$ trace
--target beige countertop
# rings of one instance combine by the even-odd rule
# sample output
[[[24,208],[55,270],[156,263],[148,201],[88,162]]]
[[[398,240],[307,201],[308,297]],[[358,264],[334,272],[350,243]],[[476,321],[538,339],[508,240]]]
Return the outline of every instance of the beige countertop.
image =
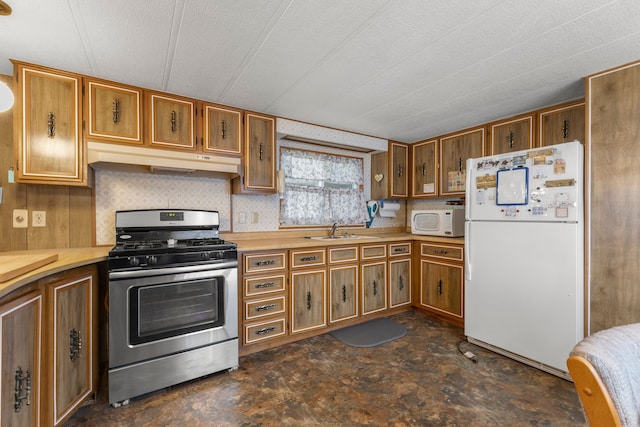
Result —
[[[111,247],[103,247],[74,248],[13,251],[0,252],[0,263],[2,255],[9,255],[31,257],[38,254],[58,254],[57,260],[28,272],[17,277],[4,282],[0,282],[0,298],[21,287],[47,276],[70,269],[103,261],[105,261],[108,253]]]
[[[415,240],[419,241],[456,244],[464,244],[464,238],[453,238],[415,235],[410,233],[403,233],[385,233],[368,235],[355,233],[359,238],[353,238],[329,240],[319,240],[302,237],[287,237],[279,238],[277,237],[244,239],[238,236],[229,236],[228,240],[235,242],[238,247],[238,251],[268,250],[307,247],[321,247],[326,246],[349,245],[364,243],[385,243],[399,241],[411,241]]]
[[[228,240],[236,243],[240,252],[263,250],[283,250],[292,248],[319,247],[368,243],[386,243],[400,241],[419,241],[456,244],[464,244],[464,238],[452,238],[414,235],[409,233],[400,232],[360,235],[356,232],[359,238],[328,240],[321,240],[311,239],[300,236],[296,237],[290,236],[277,237],[270,233],[268,237],[260,238],[255,235],[243,238],[240,234],[225,236]],[[101,246],[99,247],[53,249],[14,251],[0,252],[0,261],[2,255],[7,255],[31,257],[41,254],[58,254],[57,260],[4,282],[0,282],[0,299],[23,286],[50,275],[82,266],[105,261],[112,246]]]

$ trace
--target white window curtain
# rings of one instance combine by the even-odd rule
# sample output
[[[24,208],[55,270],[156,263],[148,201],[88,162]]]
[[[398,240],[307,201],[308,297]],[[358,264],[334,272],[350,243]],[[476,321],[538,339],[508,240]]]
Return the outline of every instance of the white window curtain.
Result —
[[[280,166],[285,176],[285,189],[281,207],[280,221],[282,225],[329,225],[334,223],[355,225],[364,223],[368,218],[362,187],[363,183],[363,159],[293,149],[281,148]]]

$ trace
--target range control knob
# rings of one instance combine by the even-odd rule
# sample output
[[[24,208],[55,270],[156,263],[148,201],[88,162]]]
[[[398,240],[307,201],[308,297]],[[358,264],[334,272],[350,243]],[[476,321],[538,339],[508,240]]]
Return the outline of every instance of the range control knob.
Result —
[[[224,257],[224,251],[218,251],[215,253],[215,257],[218,259],[223,259]]]
[[[147,261],[148,265],[153,265],[157,264],[158,260],[156,256],[151,255],[147,257]]]
[[[135,267],[139,266],[140,264],[140,259],[136,257],[130,257],[128,258],[129,264],[130,266]]]
[[[203,252],[200,254],[200,258],[205,261],[210,259],[212,253],[210,252]]]

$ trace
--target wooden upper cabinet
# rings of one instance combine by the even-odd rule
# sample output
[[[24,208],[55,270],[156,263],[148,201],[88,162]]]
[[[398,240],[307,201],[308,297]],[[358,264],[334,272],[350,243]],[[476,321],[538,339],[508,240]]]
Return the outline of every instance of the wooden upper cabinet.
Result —
[[[142,101],[143,97],[141,89],[117,83],[109,82],[91,78],[85,78],[84,112],[85,116],[85,139],[90,140],[96,140],[115,143],[143,145],[142,120]]]
[[[388,151],[377,153],[372,155],[371,176],[371,198],[376,200],[381,199],[404,199],[408,197],[409,179],[409,145],[403,143],[390,141],[388,145]]]
[[[396,198],[398,199],[407,198],[409,193],[408,189],[409,185],[409,145],[402,143],[389,141],[390,162],[388,166],[390,198]]]
[[[534,144],[534,113],[526,115],[514,117],[496,122],[489,125],[491,146],[490,151],[493,155],[504,153],[519,151],[533,148]]]
[[[440,196],[460,196],[465,194],[466,160],[470,158],[484,157],[485,131],[485,126],[466,130],[445,136],[440,139],[439,154],[440,152]]]
[[[542,110],[538,113],[539,133],[539,146],[545,146],[568,142],[575,140],[585,143],[585,102],[581,100],[574,102],[559,105],[546,109]]]
[[[245,113],[244,128],[245,136],[244,143],[243,166],[244,176],[234,179],[232,189],[233,193],[276,193],[275,166],[276,162],[275,137],[275,117],[253,113]]]
[[[204,139],[203,148],[205,152],[214,152],[219,154],[239,156],[242,151],[242,134],[241,129],[242,115],[242,111],[232,109],[209,103],[204,103],[202,108],[203,114],[203,135]]]
[[[81,76],[65,72],[13,61],[16,81],[14,86],[17,91],[14,119],[14,140],[16,145],[17,171],[16,178],[18,182],[31,183],[73,185],[87,185],[87,167],[85,159],[85,150],[81,133]]]
[[[412,152],[411,161],[411,198],[419,198],[437,196],[438,192],[438,178],[437,157],[438,139],[424,141],[415,143],[411,145]]]
[[[196,106],[196,101],[192,99],[170,94],[155,92],[147,92],[147,105],[145,109],[148,114],[148,122],[150,141],[149,143],[151,147],[158,148],[184,150],[196,150],[195,116]]]

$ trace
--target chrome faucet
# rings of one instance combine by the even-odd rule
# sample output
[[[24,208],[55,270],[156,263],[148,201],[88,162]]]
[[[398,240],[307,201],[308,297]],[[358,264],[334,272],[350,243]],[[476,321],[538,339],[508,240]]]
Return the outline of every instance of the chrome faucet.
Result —
[[[335,233],[339,228],[338,224],[336,223],[334,223],[331,228],[329,237],[331,238],[335,238]]]

